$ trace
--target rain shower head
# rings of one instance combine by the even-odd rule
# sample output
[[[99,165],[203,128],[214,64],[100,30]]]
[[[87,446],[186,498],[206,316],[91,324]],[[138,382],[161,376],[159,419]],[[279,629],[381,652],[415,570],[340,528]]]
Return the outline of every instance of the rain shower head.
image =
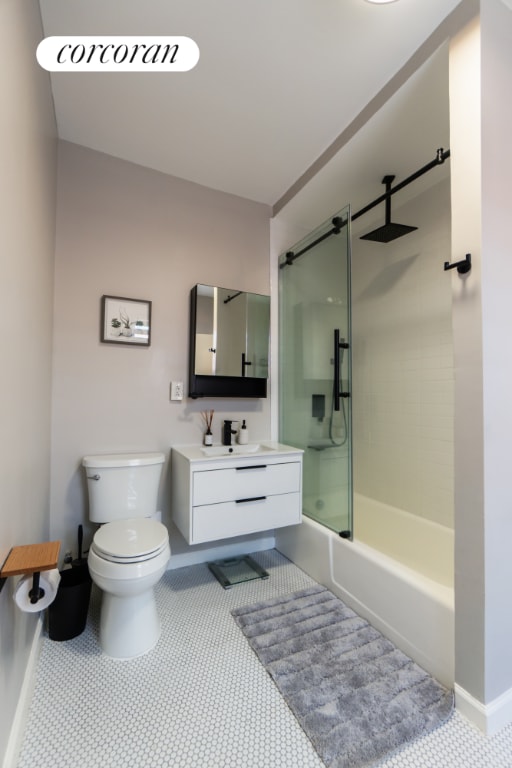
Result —
[[[417,229],[417,227],[390,222],[386,222],[385,224],[369,233],[359,238],[362,239],[385,243],[387,243],[411,232]]]
[[[395,177],[394,175],[388,175],[383,178],[382,182],[386,187],[386,209],[385,224],[367,234],[360,237],[362,239],[385,243],[392,241],[417,229],[417,227],[391,222],[391,184]]]

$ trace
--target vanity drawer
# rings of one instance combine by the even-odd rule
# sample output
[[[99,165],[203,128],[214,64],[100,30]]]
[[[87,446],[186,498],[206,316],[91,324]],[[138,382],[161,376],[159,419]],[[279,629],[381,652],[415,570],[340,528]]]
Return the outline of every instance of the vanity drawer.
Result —
[[[192,505],[195,507],[233,501],[244,498],[258,496],[269,496],[300,491],[301,477],[301,462],[291,462],[268,464],[256,458],[254,463],[227,468],[193,472],[192,497]]]
[[[192,538],[190,543],[195,544],[268,530],[289,525],[294,525],[301,522],[301,494],[297,492],[280,495],[275,495],[257,499],[248,499],[237,503],[233,501],[206,505],[194,508],[192,522]]]

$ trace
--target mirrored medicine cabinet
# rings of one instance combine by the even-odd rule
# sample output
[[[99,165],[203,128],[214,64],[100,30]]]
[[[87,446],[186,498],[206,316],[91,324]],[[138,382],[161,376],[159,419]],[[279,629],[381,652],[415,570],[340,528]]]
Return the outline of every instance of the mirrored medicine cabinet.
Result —
[[[189,395],[193,398],[204,397],[266,397],[269,362],[270,296],[202,284],[198,284],[191,290],[190,305]]]

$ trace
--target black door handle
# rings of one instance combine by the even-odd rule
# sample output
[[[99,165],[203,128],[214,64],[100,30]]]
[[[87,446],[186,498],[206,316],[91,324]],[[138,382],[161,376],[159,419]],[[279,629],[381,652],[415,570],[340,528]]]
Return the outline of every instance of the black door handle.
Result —
[[[334,399],[334,410],[339,411],[340,409],[340,397],[349,397],[349,392],[340,392],[340,349],[349,349],[349,344],[342,339],[340,342],[340,329],[334,329],[334,391],[333,395]]]

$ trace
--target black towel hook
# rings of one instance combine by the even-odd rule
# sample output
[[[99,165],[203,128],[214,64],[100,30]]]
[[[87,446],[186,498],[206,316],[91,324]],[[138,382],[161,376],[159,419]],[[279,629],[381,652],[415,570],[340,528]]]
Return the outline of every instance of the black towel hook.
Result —
[[[469,253],[465,255],[465,259],[451,264],[448,262],[444,262],[444,270],[446,271],[451,269],[456,268],[459,274],[464,274],[468,273],[471,269],[471,254]]]

